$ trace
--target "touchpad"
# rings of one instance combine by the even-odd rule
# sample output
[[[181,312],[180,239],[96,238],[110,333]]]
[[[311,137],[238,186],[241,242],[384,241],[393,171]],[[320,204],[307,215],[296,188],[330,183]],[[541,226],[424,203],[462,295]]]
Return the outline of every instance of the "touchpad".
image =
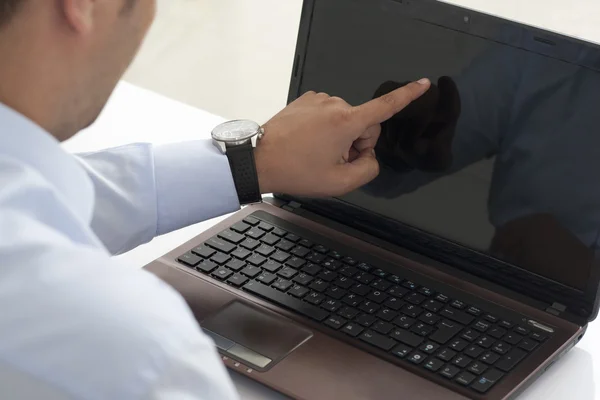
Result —
[[[264,311],[234,300],[215,314],[202,321],[201,325],[206,334],[213,338],[216,345],[222,353],[231,357],[260,371],[265,371],[271,368],[302,344],[312,337],[312,332],[283,317],[269,311]]]

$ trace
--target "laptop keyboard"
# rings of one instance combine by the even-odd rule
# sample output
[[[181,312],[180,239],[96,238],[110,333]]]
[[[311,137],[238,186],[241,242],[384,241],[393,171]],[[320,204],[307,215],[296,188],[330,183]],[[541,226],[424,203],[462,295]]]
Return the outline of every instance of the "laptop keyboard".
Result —
[[[296,234],[250,216],[178,258],[179,263],[316,321],[331,329],[342,332],[351,340],[361,341],[395,356],[401,362],[407,362],[480,393],[486,393],[508,373],[547,339],[547,333],[528,329],[512,321],[500,318],[478,307],[380,269]]]

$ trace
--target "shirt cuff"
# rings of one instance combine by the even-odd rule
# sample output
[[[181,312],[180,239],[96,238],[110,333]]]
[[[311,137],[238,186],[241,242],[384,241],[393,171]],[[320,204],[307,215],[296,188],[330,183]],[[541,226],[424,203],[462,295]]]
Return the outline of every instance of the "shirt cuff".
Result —
[[[154,162],[157,202],[157,235],[164,234],[205,220],[239,210],[240,206],[228,160],[209,140],[194,141],[163,145],[154,147]]]

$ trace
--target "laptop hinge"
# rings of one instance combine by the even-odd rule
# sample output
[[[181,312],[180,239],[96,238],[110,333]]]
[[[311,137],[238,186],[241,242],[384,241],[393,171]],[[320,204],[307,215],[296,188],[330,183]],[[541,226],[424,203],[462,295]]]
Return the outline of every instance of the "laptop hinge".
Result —
[[[564,305],[560,303],[556,302],[554,302],[551,306],[546,309],[546,312],[556,316],[559,316],[566,311],[567,307]]]
[[[292,202],[287,203],[282,206],[283,209],[287,211],[294,212],[298,209],[302,207],[303,206],[299,203],[294,201],[290,201]]]

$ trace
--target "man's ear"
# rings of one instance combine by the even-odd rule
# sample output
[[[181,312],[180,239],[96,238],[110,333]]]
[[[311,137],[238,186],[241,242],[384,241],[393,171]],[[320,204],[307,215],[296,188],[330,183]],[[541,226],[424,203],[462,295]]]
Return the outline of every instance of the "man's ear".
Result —
[[[96,4],[96,0],[57,0],[62,6],[64,17],[71,28],[78,33],[83,34],[87,34],[93,29],[94,21],[94,9]]]

